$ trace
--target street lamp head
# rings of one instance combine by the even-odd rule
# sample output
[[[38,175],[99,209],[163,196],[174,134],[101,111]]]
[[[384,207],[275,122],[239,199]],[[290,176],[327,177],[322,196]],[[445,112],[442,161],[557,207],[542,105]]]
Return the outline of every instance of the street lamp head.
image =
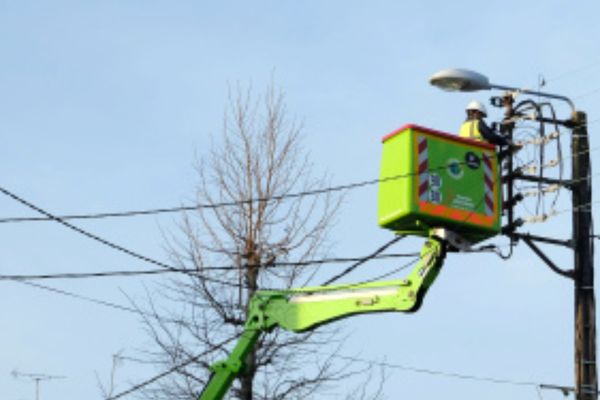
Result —
[[[491,87],[489,80],[486,76],[476,72],[464,69],[445,69],[434,74],[429,80],[431,84],[445,91],[457,91],[468,92],[482,90],[489,90]]]

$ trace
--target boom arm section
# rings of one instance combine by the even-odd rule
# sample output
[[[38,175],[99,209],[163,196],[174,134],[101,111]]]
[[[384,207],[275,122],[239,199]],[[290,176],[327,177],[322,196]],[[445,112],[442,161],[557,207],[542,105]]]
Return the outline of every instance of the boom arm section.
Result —
[[[358,314],[380,312],[414,312],[418,310],[425,294],[439,273],[446,253],[446,242],[432,236],[424,245],[417,263],[408,277],[403,280],[397,280],[341,285],[312,287],[278,291],[257,291],[250,302],[248,316],[243,333],[234,349],[227,360],[216,363],[211,368],[213,373],[207,385],[200,396],[200,400],[221,400],[244,365],[244,360],[253,348],[261,333],[270,331],[277,326],[293,332],[303,332],[331,322]]]

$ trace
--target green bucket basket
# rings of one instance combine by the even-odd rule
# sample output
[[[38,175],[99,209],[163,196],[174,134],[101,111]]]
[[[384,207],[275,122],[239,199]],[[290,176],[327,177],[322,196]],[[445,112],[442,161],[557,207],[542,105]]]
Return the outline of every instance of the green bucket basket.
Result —
[[[501,185],[495,146],[483,142],[467,139],[415,125],[409,124],[383,137],[383,149],[378,198],[378,222],[381,227],[401,233],[424,235],[433,227],[441,227],[453,230],[472,242],[476,242],[498,234],[500,230],[502,204],[501,199]]]

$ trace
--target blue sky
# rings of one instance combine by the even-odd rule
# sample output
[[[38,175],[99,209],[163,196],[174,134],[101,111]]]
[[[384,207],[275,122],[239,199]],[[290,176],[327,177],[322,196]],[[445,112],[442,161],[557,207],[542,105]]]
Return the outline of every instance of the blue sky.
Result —
[[[486,102],[489,93],[447,94],[429,86],[426,78],[443,67],[468,67],[486,74],[495,83],[535,88],[540,73],[549,80],[546,90],[571,96],[592,122],[599,118],[600,88],[598,4],[587,0],[575,6],[561,2],[485,2],[303,1],[205,2],[113,1],[0,1],[0,115],[2,186],[57,214],[169,207],[190,202],[197,179],[192,167],[195,155],[202,157],[210,144],[210,135],[219,135],[229,85],[250,83],[259,90],[272,79],[286,91],[289,111],[305,123],[304,146],[311,155],[317,172],[330,174],[338,184],[374,179],[378,174],[382,136],[409,121],[451,133],[459,129],[465,104],[473,97]],[[420,313],[363,317],[339,324],[351,335],[343,353],[393,364],[513,380],[573,385],[572,284],[550,272],[522,244],[508,263],[490,255],[452,255]],[[3,282],[0,299],[4,305],[0,371],[0,398],[14,400],[34,398],[34,383],[10,377],[11,370],[63,375],[68,379],[42,384],[42,399],[100,398],[93,372],[107,376],[113,354],[122,349],[128,355],[149,345],[136,316],[11,282]],[[53,223],[0,224],[2,273],[41,273],[149,267]],[[522,399],[538,398],[534,388],[457,379],[389,369],[386,397]],[[357,256],[367,254],[389,239],[391,234],[376,227],[376,187],[350,191],[333,232],[332,255]],[[173,228],[176,217],[167,215],[79,222],[82,227],[156,259],[166,259],[162,232]],[[57,281],[47,285],[126,305],[124,292],[141,297],[149,279],[120,279]],[[119,370],[121,388],[153,375],[157,370],[125,362]],[[529,226],[527,230],[569,236],[569,215],[563,214],[545,225]],[[30,211],[6,197],[0,197],[1,217],[32,215]],[[384,267],[371,263],[350,279],[369,277]],[[571,266],[569,253],[548,249],[563,267]],[[396,251],[416,251],[422,243],[416,239],[397,245]],[[591,147],[595,147],[597,123],[590,125]],[[560,393],[543,391],[543,399],[561,398]],[[570,207],[565,194],[559,207]]]

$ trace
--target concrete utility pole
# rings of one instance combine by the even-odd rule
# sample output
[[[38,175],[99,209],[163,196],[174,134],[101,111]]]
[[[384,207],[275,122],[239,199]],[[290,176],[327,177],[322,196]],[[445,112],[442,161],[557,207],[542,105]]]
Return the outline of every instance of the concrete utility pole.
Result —
[[[591,206],[592,199],[589,145],[586,114],[582,112],[574,112],[572,120],[574,124],[572,133],[571,148],[573,157],[572,166],[572,177],[574,181],[572,197],[573,207],[573,236],[574,254],[575,312],[575,358],[576,386],[577,400],[583,400],[596,399],[598,391],[597,382],[596,348],[595,307],[593,257],[593,232]]]

